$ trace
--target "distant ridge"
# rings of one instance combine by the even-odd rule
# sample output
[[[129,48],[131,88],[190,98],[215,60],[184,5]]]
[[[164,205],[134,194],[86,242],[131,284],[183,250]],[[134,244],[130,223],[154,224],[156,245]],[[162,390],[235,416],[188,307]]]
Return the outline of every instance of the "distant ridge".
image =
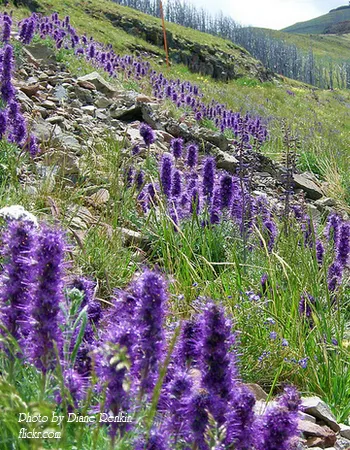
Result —
[[[308,34],[322,34],[329,33],[329,30],[332,30],[334,26],[340,23],[350,21],[350,5],[344,5],[337,8],[331,10],[326,14],[321,16],[304,22],[300,22],[281,30],[289,33]]]

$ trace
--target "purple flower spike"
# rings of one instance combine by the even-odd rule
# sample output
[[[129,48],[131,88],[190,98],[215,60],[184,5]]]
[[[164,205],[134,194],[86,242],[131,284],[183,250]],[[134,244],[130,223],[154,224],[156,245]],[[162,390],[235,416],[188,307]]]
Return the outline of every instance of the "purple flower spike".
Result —
[[[187,158],[186,162],[187,164],[190,168],[194,168],[197,165],[198,161],[198,147],[194,144],[192,144],[187,147]]]
[[[203,173],[203,195],[208,198],[212,197],[214,188],[215,166],[215,159],[211,157],[209,157],[205,160],[204,164]]]
[[[203,321],[202,357],[201,366],[203,377],[203,385],[210,395],[210,411],[220,426],[224,423],[227,406],[232,394],[233,381],[236,377],[234,370],[233,357],[230,353],[230,347],[232,343],[231,325],[225,318],[223,310],[212,302],[204,312]]]
[[[135,327],[138,331],[140,337],[139,342],[137,366],[137,371],[140,381],[141,393],[150,393],[154,387],[159,366],[163,358],[164,342],[164,338],[163,323],[165,315],[165,306],[167,299],[167,293],[165,281],[157,272],[145,271],[135,284],[134,289],[134,295],[137,300],[138,304],[135,321]]]
[[[228,448],[233,448],[237,450],[246,450],[252,448],[254,432],[253,434],[253,426],[255,418],[254,410],[255,398],[251,391],[247,388],[243,387],[238,387],[233,390],[233,397],[226,416],[227,424],[227,431],[225,443]]]
[[[151,127],[148,125],[144,123],[142,123],[139,130],[140,134],[144,141],[146,146],[148,146],[148,147],[155,142],[155,135]]]
[[[182,189],[181,188],[181,173],[177,170],[175,170],[173,174],[172,185],[171,192],[171,196],[175,198],[176,198],[180,197]]]
[[[221,202],[222,208],[230,207],[232,200],[233,191],[232,190],[233,185],[232,178],[230,175],[223,175],[220,181],[220,188]]]
[[[322,265],[324,256],[324,247],[321,241],[318,240],[316,244],[316,255],[317,261],[319,265]]]
[[[170,154],[165,153],[162,158],[160,174],[161,184],[163,192],[166,197],[170,197],[172,188],[172,178],[173,164],[172,159]]]
[[[209,422],[209,417],[207,412],[209,403],[209,395],[205,392],[200,392],[195,394],[191,397],[188,405],[186,417],[188,418],[189,424],[192,434],[192,441],[196,446],[195,448],[202,450],[209,450],[209,447],[205,439],[205,432]]]
[[[11,221],[2,238],[3,242],[3,250],[2,255],[4,259],[4,267],[1,276],[0,305],[1,321],[11,335],[19,341],[28,334],[28,324],[29,308],[33,301],[35,289],[36,273],[37,232],[33,225],[29,222]]]
[[[336,251],[337,253],[337,260],[343,269],[346,267],[349,259],[350,249],[350,223],[344,223],[340,226],[339,231]]]
[[[39,281],[32,306],[31,314],[33,319],[31,326],[30,336],[30,357],[35,366],[44,373],[53,368],[56,364],[56,353],[54,348],[56,345],[59,355],[62,349],[62,335],[59,325],[59,318],[60,304],[63,299],[63,284],[65,243],[61,232],[55,229],[43,228],[39,237],[39,243],[36,257],[38,262],[38,277]]]
[[[178,159],[181,157],[183,149],[183,146],[184,142],[182,138],[176,138],[171,141],[171,148],[173,155],[176,158],[174,159]]]

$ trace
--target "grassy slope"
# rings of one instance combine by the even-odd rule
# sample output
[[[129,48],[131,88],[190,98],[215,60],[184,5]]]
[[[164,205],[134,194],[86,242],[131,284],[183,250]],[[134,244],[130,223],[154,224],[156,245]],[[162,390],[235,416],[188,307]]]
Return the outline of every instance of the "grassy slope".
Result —
[[[290,33],[283,31],[279,31],[261,28],[256,28],[258,29],[274,38],[282,40],[291,45],[296,45],[301,50],[308,52],[311,47],[316,57],[328,57],[337,60],[348,60],[350,57],[350,34],[338,35],[299,34]]]
[[[241,315],[234,310],[238,329],[243,330],[242,339],[243,344],[242,371],[245,379],[258,382],[270,388],[274,381],[275,374],[281,372],[278,382],[295,380],[304,392],[316,392],[329,402],[342,420],[346,417],[349,406],[344,393],[349,377],[345,371],[347,354],[338,358],[334,351],[327,362],[323,353],[321,332],[328,329],[327,338],[342,336],[338,317],[330,318],[326,307],[320,317],[319,336],[304,330],[298,318],[298,304],[301,291],[306,290],[316,296],[323,295],[319,278],[323,275],[314,266],[309,249],[297,245],[294,236],[280,242],[278,255],[260,251],[253,253],[245,268],[240,259],[241,250],[232,243],[232,231],[223,226],[206,235],[194,224],[184,229],[184,233],[175,233],[165,214],[155,223],[141,222],[139,229],[144,233],[153,232],[155,254],[146,262],[150,265],[157,263],[173,277],[172,290],[174,295],[184,293],[186,302],[177,301],[175,296],[171,306],[175,314],[185,317],[189,309],[188,303],[199,295],[223,299],[229,308],[240,302],[239,290],[258,289],[261,272],[268,271],[272,279],[272,309],[265,312],[249,304],[243,304]],[[278,159],[283,149],[282,140],[281,119],[285,119],[301,140],[300,163],[305,169],[309,166],[329,181],[329,192],[338,199],[350,196],[349,169],[350,127],[350,92],[318,91],[289,80],[272,83],[260,83],[255,80],[243,79],[224,84],[190,73],[186,67],[173,65],[168,75],[196,82],[204,92],[207,100],[214,98],[221,102],[225,101],[233,109],[259,114],[268,122],[271,138],[263,150]],[[83,250],[75,253],[75,263],[82,271],[98,280],[104,294],[112,288],[125,286],[139,266],[133,249],[124,248],[118,235],[109,236],[103,227],[90,227],[85,238]],[[122,171],[115,171],[125,159],[122,145],[106,141],[93,150],[99,155],[98,162],[86,154],[87,167],[94,167],[89,173],[89,182],[98,187],[102,180],[108,180],[104,186],[109,189],[112,201],[101,213],[101,221],[113,226],[136,225],[134,200],[129,191],[122,191],[119,182],[123,178]],[[34,199],[19,186],[0,191],[0,205],[19,203],[43,217],[51,215],[47,200],[49,194],[58,204],[62,212],[61,221],[66,226],[65,208],[68,204],[81,204],[87,188],[85,181],[68,191],[62,181],[62,189],[51,192],[44,187]],[[70,14],[74,25],[99,39],[112,42],[120,51],[128,51],[126,44],[135,40],[96,16],[90,20],[81,9],[82,4],[51,1],[51,8]],[[276,331],[290,342],[290,347],[286,350],[269,339],[270,329],[261,326],[268,314],[277,318]],[[285,355],[298,360],[310,354],[308,371],[300,371],[296,366],[283,364]],[[68,57],[62,52],[62,56],[73,72],[90,71],[92,67],[84,66],[75,58]],[[256,362],[264,349],[270,349],[272,356],[261,365]],[[320,368],[312,358],[313,354],[326,363]],[[18,160],[15,159],[12,172],[15,179]],[[151,86],[135,87],[147,93]],[[215,261],[226,261],[223,266],[215,266]],[[174,115],[186,114],[173,109]],[[24,16],[27,12],[23,9],[17,14]],[[247,310],[251,318],[247,322]],[[294,304],[293,315],[289,313]]]
[[[326,14],[311,20],[297,23],[291,26],[287,27],[281,30],[290,33],[299,33],[316,34],[320,34],[324,32],[327,27],[333,24],[345,21],[350,20],[350,8],[330,12]]]

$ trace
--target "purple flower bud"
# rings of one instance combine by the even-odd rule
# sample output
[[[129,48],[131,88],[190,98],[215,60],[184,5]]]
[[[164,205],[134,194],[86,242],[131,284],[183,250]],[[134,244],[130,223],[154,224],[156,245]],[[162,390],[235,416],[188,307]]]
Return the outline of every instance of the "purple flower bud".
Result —
[[[230,175],[223,175],[220,180],[220,188],[221,204],[222,208],[229,207],[230,207],[232,200],[232,194],[233,196],[232,187],[233,187],[232,178]]]
[[[209,157],[205,160],[203,170],[203,195],[206,197],[212,197],[214,188],[215,166],[215,159],[211,157]]]
[[[338,237],[336,250],[337,254],[337,260],[342,267],[342,269],[346,267],[349,259],[350,249],[350,223],[344,223],[340,225]]]
[[[316,256],[318,264],[322,265],[323,261],[324,253],[324,248],[322,243],[319,239],[316,243]]]
[[[177,198],[181,195],[181,172],[180,174],[179,170],[175,170],[173,174],[172,184],[171,195],[172,197]]]

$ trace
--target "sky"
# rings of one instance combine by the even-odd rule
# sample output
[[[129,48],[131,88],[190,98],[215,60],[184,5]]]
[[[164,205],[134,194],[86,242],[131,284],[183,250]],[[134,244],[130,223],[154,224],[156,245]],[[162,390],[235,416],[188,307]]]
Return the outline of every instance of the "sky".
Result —
[[[348,0],[189,0],[190,3],[203,8],[214,14],[221,11],[226,15],[230,15],[235,21],[245,25],[276,29],[281,29],[295,23],[311,19],[327,13],[331,9],[348,4]]]

